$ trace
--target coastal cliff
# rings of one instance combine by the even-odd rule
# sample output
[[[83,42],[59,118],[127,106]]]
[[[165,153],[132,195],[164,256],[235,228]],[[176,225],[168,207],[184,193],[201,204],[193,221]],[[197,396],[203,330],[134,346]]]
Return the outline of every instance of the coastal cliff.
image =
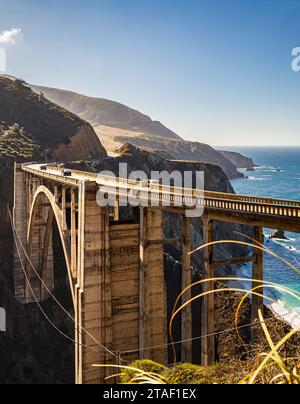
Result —
[[[220,152],[223,156],[229,160],[238,168],[249,169],[253,169],[258,166],[254,163],[254,162],[252,158],[242,155],[241,153],[229,151],[220,151]]]

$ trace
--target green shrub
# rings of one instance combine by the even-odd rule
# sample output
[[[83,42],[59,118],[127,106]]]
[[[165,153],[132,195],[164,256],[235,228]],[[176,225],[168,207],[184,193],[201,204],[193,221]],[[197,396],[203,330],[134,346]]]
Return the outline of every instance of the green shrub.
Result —
[[[20,160],[31,160],[39,148],[37,144],[28,136],[23,127],[17,124],[14,124],[6,129],[0,128],[0,154],[5,155],[3,156],[13,157]]]
[[[174,367],[169,369],[162,365],[149,360],[138,360],[127,366],[150,373],[152,373],[163,376],[169,384],[176,384],[180,385],[189,384],[227,384],[232,382],[229,379],[228,369],[226,369],[226,365],[222,364],[215,364],[209,367],[203,367],[187,363],[183,364],[179,364]],[[120,382],[124,384],[129,382],[138,374],[134,370],[124,369],[121,374],[120,378]]]
[[[170,384],[221,384],[228,383],[228,375],[224,369],[224,365],[220,364],[216,364],[209,367],[203,367],[195,365],[189,364],[178,364],[174,369],[169,369],[165,375],[164,375]]]
[[[167,371],[167,368],[164,366],[154,362],[150,360],[137,360],[129,365],[129,367],[130,367],[144,371],[154,373],[159,375]],[[121,374],[120,379],[121,383],[128,383],[137,373],[132,370],[126,369],[124,369]]]
[[[167,379],[170,384],[188,384],[192,382],[201,375],[204,369],[204,368],[199,366],[186,363],[184,364],[180,364],[173,368],[169,370],[166,374]]]

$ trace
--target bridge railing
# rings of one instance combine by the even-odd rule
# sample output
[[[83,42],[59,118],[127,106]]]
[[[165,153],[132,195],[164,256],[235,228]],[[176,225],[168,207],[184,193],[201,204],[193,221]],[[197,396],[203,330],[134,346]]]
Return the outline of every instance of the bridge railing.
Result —
[[[77,180],[73,178],[68,177],[64,177],[61,175],[56,175],[52,173],[41,171],[40,170],[25,166],[22,166],[22,170],[31,174],[48,179],[53,180],[55,180],[59,182],[68,184],[69,185],[78,186],[81,180]]]
[[[149,206],[154,206],[158,205],[166,206],[183,207],[194,207],[197,201],[197,205],[210,209],[222,211],[235,212],[262,215],[276,216],[292,218],[300,218],[300,207],[289,205],[279,205],[271,203],[264,203],[247,201],[212,197],[205,195],[204,199],[199,193],[199,196],[191,195],[183,195],[183,193],[173,193],[155,192],[154,190],[142,188],[131,188],[132,196],[134,196],[149,203]],[[128,197],[128,187],[125,186],[117,188],[109,186],[104,186],[102,191],[121,196]]]
[[[102,179],[104,186],[106,182],[113,182],[118,186],[121,184],[126,186],[146,187],[150,188],[153,191],[158,191],[162,193],[180,196],[181,195],[187,196],[187,195],[200,198],[211,199],[217,199],[238,201],[242,202],[259,204],[276,205],[283,206],[300,207],[300,202],[291,200],[267,198],[263,197],[232,194],[208,191],[201,191],[193,189],[162,185],[158,182],[149,180],[146,185],[144,181],[137,181],[109,176],[105,176],[92,173],[84,173],[85,177],[91,180],[97,180],[100,184]],[[83,175],[83,171],[73,170],[74,175]]]
[[[300,207],[296,205],[292,204],[283,204],[281,200],[280,203],[273,203],[277,201],[272,200],[271,203],[266,203],[264,199],[262,203],[257,200],[255,202],[249,201],[221,198],[209,197],[205,196],[204,202],[204,206],[207,208],[226,211],[252,214],[269,216],[273,216],[291,218],[300,218]]]
[[[256,196],[251,196],[235,194],[231,194],[215,192],[205,191],[205,197],[210,199],[214,199],[231,200],[249,203],[265,204],[269,205],[288,206],[295,207],[299,207],[300,209],[300,202],[298,201],[283,199],[278,199],[268,198]]]

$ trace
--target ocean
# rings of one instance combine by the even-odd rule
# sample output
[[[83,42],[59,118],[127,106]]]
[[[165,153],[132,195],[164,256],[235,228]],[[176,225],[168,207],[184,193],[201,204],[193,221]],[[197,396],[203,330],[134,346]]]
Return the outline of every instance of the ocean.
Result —
[[[253,158],[254,162],[260,166],[253,172],[247,172],[241,169],[249,179],[238,179],[232,180],[232,184],[236,193],[247,195],[262,196],[267,196],[277,198],[300,200],[300,147],[288,148],[275,148],[227,147],[223,150],[230,150],[239,152],[249,157]],[[265,280],[271,282],[290,288],[300,293],[300,234],[286,233],[289,241],[265,241],[267,247],[299,269],[299,274],[280,261],[268,254],[264,257],[265,265],[264,269],[265,273]],[[284,293],[276,291],[268,291],[268,295],[278,301],[272,305],[273,310],[286,319],[290,323],[295,326],[300,324],[300,301]],[[240,275],[250,277],[251,272],[250,265],[246,265],[241,270]],[[271,233],[271,230],[265,228],[264,233],[267,240]],[[276,171],[279,167],[280,171]]]

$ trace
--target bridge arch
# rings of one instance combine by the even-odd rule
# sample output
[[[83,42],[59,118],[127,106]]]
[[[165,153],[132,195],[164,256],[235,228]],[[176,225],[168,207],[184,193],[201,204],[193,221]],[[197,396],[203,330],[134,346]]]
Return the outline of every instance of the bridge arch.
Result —
[[[28,255],[33,264],[38,271],[41,277],[50,290],[52,289],[51,284],[51,271],[53,275],[53,267],[50,272],[48,267],[49,263],[49,252],[51,243],[52,225],[54,219],[56,222],[61,241],[67,270],[70,286],[73,303],[74,306],[75,302],[74,283],[71,268],[71,258],[70,235],[67,225],[63,223],[63,214],[62,210],[58,204],[55,195],[46,187],[42,185],[37,188],[32,200],[28,222],[27,245]],[[40,299],[43,300],[45,291],[39,280],[39,287],[35,288],[35,282],[33,282],[34,289],[38,289],[37,293]],[[26,269],[29,279],[37,279],[29,262]],[[43,221],[41,224],[39,220]]]

